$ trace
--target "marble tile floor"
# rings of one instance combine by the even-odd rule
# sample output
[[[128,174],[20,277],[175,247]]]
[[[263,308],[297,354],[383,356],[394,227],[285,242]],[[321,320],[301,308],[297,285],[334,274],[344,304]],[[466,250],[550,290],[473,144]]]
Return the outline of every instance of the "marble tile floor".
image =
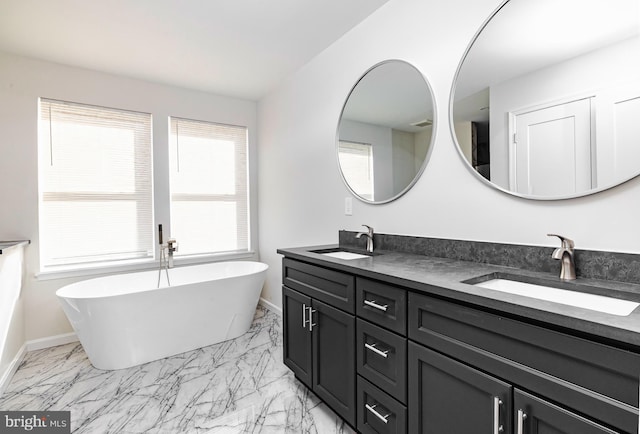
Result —
[[[28,353],[0,399],[0,410],[67,410],[71,412],[72,433],[160,433],[164,434],[197,433],[221,434],[232,433],[354,433],[349,427],[300,383],[282,363],[282,329],[280,316],[259,306],[250,330],[239,338],[131,368],[113,371],[98,370],[92,366],[79,342]]]

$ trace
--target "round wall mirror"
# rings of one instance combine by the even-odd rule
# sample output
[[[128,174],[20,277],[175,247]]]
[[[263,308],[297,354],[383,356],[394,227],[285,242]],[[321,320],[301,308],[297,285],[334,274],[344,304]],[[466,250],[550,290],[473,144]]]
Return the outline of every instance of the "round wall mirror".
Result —
[[[411,188],[423,171],[428,159],[434,135],[434,106],[431,89],[422,74],[409,63],[398,60],[389,60],[376,65],[370,69],[360,78],[351,91],[343,107],[337,131],[337,154],[342,177],[350,191],[360,200],[370,203],[387,203],[399,197]]]
[[[477,177],[506,192],[530,199],[561,199],[582,196],[613,187],[640,174],[640,140],[636,127],[640,119],[640,73],[639,0],[508,0],[493,14],[476,35],[459,66],[451,96],[451,127],[461,155]]]

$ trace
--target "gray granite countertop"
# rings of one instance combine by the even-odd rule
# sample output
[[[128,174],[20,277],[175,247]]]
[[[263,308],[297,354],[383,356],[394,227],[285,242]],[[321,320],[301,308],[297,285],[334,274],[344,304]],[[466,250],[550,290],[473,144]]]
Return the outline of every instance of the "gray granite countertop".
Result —
[[[23,246],[27,245],[31,242],[27,240],[20,240],[16,241],[0,241],[0,254],[3,254],[3,252],[7,252],[8,250],[19,246]]]
[[[609,280],[585,279],[580,278],[571,282],[561,281],[556,274],[529,271],[516,268],[390,251],[381,251],[370,257],[346,260],[329,257],[313,252],[319,250],[338,248],[338,244],[295,248],[278,249],[278,253],[293,259],[297,259],[318,265],[330,266],[335,269],[405,287],[416,292],[435,295],[475,305],[514,317],[545,323],[561,330],[569,329],[581,334],[587,334],[602,338],[608,343],[612,341],[622,347],[640,349],[640,306],[627,316],[620,316],[532,298],[500,292],[464,283],[468,280],[492,273],[506,273],[527,278],[533,282],[552,282],[562,288],[640,302],[640,285]]]

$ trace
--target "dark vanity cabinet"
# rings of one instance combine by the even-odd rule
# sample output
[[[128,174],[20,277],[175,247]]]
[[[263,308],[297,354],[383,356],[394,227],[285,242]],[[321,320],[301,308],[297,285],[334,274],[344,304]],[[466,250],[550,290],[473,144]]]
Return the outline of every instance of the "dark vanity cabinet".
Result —
[[[354,298],[355,277],[301,262],[283,259],[283,331],[284,363],[293,371],[297,378],[313,391],[339,415],[351,425],[355,425],[355,348],[354,343],[355,331]]]
[[[284,360],[296,376],[360,433],[543,434],[638,433],[639,415],[640,352],[629,346],[603,340],[578,330],[562,329],[540,322],[434,295],[425,287],[419,290],[332,269],[331,264],[321,266],[284,257],[283,267]]]
[[[518,434],[551,433],[579,434],[624,432],[638,434],[639,354],[545,327],[524,322],[456,303],[420,294],[410,293],[408,337],[412,340],[409,347],[409,408],[411,432],[437,433],[441,432],[514,433]]]

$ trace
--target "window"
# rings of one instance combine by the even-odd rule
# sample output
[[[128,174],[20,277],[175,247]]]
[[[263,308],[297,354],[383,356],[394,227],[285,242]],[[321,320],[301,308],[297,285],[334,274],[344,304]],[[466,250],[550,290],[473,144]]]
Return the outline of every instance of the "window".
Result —
[[[245,252],[249,249],[247,146],[247,127],[219,124],[171,117],[170,127],[171,135],[170,145],[171,225],[171,236],[179,241],[178,255],[194,255],[212,253],[222,253]]]
[[[41,268],[54,266],[153,257],[152,167],[151,146],[151,114],[141,113],[45,99],[40,99],[40,211]]]
[[[338,154],[340,166],[344,177],[351,189],[360,197],[370,200],[374,200],[373,156],[371,144],[346,141],[339,141]]]

